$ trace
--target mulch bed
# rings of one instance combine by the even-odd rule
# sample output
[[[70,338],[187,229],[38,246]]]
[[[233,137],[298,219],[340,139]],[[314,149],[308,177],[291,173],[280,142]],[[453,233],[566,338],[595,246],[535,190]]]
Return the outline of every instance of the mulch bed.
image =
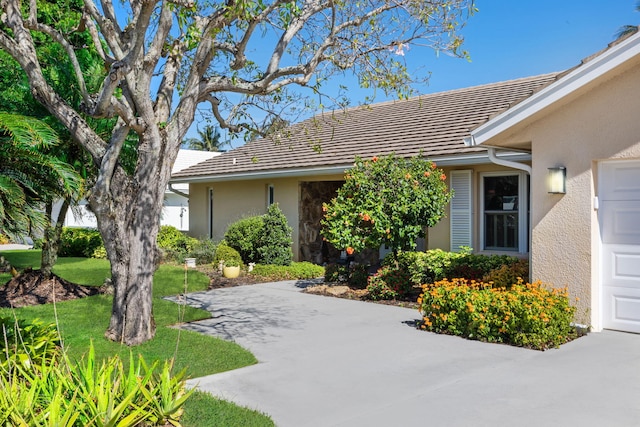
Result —
[[[72,283],[54,275],[49,279],[45,279],[39,270],[34,270],[28,269],[21,274],[7,282],[4,286],[0,286],[0,307],[20,307],[50,303],[75,299],[97,294],[100,292],[99,288],[80,285]]]

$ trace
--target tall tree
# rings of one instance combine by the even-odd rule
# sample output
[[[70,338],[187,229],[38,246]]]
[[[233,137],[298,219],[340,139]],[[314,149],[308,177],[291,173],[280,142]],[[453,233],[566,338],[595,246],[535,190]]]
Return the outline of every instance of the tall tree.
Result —
[[[55,117],[33,98],[27,77],[18,63],[5,52],[0,50],[0,103],[5,111],[39,118],[52,127],[58,135],[60,143],[47,148],[47,156],[53,156],[75,168],[79,175],[90,182],[95,171],[87,152],[73,140],[67,129]],[[93,91],[98,89],[105,74],[96,51],[91,48],[91,37],[88,31],[75,31],[75,26],[79,21],[82,11],[82,1],[78,0],[50,1],[38,0],[40,19],[45,23],[70,36],[76,46],[84,47],[78,58],[85,72],[87,84]],[[82,100],[82,94],[78,87],[72,67],[62,46],[54,42],[48,34],[34,34],[37,54],[45,77],[69,104],[77,108]],[[40,273],[47,279],[51,278],[53,266],[56,264],[61,232],[67,212],[85,195],[80,193],[66,193],[63,198],[58,194],[51,197],[42,197],[41,203],[45,218],[41,233],[43,238]],[[98,131],[108,134],[113,124],[113,119],[96,119],[85,117],[91,126]]]
[[[274,106],[289,101],[295,87],[307,88],[316,96],[323,91],[322,83],[333,74],[352,70],[363,87],[376,88],[406,96],[412,80],[402,56],[410,44],[418,44],[458,55],[461,44],[458,31],[472,9],[474,0],[378,0],[358,1],[314,0],[235,0],[213,1],[175,0],[134,0],[121,2],[85,0],[79,29],[87,29],[108,73],[99,90],[91,91],[85,80],[86,71],[78,59],[82,47],[74,45],[70,35],[43,23],[35,0],[23,5],[20,0],[1,0],[0,46],[18,61],[27,74],[34,96],[69,129],[71,135],[89,151],[99,172],[88,199],[105,242],[115,288],[111,320],[105,336],[133,346],[155,336],[151,299],[152,277],[159,259],[156,244],[164,193],[178,150],[200,104],[206,103],[222,129],[233,131],[252,130],[251,107],[274,111]],[[37,54],[34,36],[46,33],[65,50],[84,98],[78,110],[63,99],[45,77]],[[128,133],[137,134],[137,164],[132,174],[118,160]],[[81,112],[95,118],[108,117],[118,120],[109,137],[102,137],[90,127]]]
[[[217,127],[210,125],[206,125],[203,130],[197,129],[199,138],[189,138],[184,141],[183,146],[190,149],[204,151],[216,152],[221,151],[224,143],[221,139],[221,135],[219,130]]]

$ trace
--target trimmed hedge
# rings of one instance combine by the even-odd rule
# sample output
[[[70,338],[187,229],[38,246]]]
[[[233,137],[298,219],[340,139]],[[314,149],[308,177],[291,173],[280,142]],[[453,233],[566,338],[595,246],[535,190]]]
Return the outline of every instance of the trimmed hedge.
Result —
[[[324,267],[308,262],[293,262],[287,266],[260,264],[256,264],[253,269],[249,274],[255,276],[275,281],[280,280],[290,280],[313,279],[323,276],[324,272]]]

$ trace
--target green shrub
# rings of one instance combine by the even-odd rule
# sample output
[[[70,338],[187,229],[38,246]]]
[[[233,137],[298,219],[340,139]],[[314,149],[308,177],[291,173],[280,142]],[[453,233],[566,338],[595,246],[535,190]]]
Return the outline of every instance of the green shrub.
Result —
[[[373,300],[387,300],[399,298],[407,296],[412,290],[413,286],[408,273],[404,270],[400,269],[396,269],[388,266],[383,266],[372,276],[368,278],[368,282],[367,289],[369,293],[369,297]]]
[[[522,259],[510,264],[506,264],[492,270],[483,277],[482,281],[486,283],[491,283],[494,288],[499,288],[503,287],[509,289],[514,284],[518,283],[518,279],[527,280],[529,276],[529,264],[527,260],[522,260]]]
[[[460,257],[456,257],[451,260],[451,265],[446,269],[444,278],[465,278],[471,280],[482,280],[482,278],[493,270],[501,267],[504,265],[510,265],[518,262],[519,258],[507,255],[484,255],[468,253]]]
[[[45,324],[37,319],[30,321],[8,317],[0,317],[0,325],[1,331],[0,340],[0,366],[4,372],[10,372],[10,366],[19,365],[23,368],[29,370],[56,356],[60,350],[60,340],[55,324]]]
[[[175,227],[167,225],[160,226],[160,229],[157,238],[157,244],[163,253],[163,259],[181,264],[198,242],[198,240],[186,235]]]
[[[321,277],[324,272],[324,267],[308,262],[293,262],[287,266],[278,265],[256,264],[253,269],[249,274],[271,280],[292,280],[311,279]]]
[[[231,224],[225,233],[224,238],[225,242],[231,247],[237,250],[240,254],[244,263],[259,262],[258,248],[260,247],[260,239],[263,233],[264,225],[264,221],[263,216],[251,216],[239,220]]]
[[[346,265],[334,263],[330,263],[325,266],[324,281],[328,283],[347,283],[351,288],[364,289],[367,287],[369,275],[368,270],[369,266],[362,264],[351,264],[348,268]]]
[[[407,271],[414,285],[429,283],[447,278],[462,278],[480,280],[492,271],[504,265],[508,266],[520,262],[517,257],[505,255],[484,255],[471,253],[471,248],[463,247],[460,252],[449,252],[438,249],[429,250],[425,252],[417,251],[399,251],[397,259],[397,268]],[[390,253],[383,260],[382,266],[396,267],[396,261]]]
[[[348,282],[349,274],[348,267],[345,265],[334,263],[330,263],[325,266],[324,281],[328,283],[344,283]]]
[[[103,244],[97,248],[94,251],[91,257],[97,259],[107,259],[107,254],[106,249]]]
[[[290,265],[293,259],[292,246],[291,227],[288,226],[286,217],[279,208],[277,203],[270,205],[267,212],[263,217],[264,225],[259,239],[260,245],[257,250],[259,257],[260,264]]]
[[[213,260],[214,267],[218,266],[220,262],[223,262],[225,266],[241,266],[243,265],[241,257],[237,250],[227,245],[225,241],[222,241],[217,247]]]
[[[6,244],[10,243],[10,242],[9,238],[5,235],[1,233],[0,234],[0,244]]]
[[[349,273],[348,282],[350,287],[358,289],[363,289],[367,288],[369,275],[368,269],[368,265],[362,264],[351,264],[349,268]]]
[[[576,336],[576,332],[571,324],[576,309],[569,304],[567,289],[549,289],[539,282],[531,284],[520,281],[509,290],[492,288],[490,284],[462,279],[445,280],[423,286],[423,291],[418,300],[423,318],[421,328],[434,332],[451,334],[484,341],[505,343],[542,350],[560,345]]]
[[[209,239],[199,239],[194,242],[192,248],[188,254],[187,253],[188,257],[194,258],[196,259],[196,263],[200,265],[212,263],[214,259],[217,245],[213,240]]]
[[[83,257],[90,258],[96,249],[103,245],[102,239],[98,230],[93,229],[81,228],[64,227],[61,233],[58,256],[63,257]]]

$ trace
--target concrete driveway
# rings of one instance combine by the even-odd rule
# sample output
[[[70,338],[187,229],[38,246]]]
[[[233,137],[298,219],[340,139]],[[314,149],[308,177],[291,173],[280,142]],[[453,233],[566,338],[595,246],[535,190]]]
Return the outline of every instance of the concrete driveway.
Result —
[[[279,427],[337,426],[640,426],[640,336],[609,331],[591,334],[553,350],[542,352],[433,334],[415,329],[412,325],[419,316],[416,310],[306,294],[292,281],[238,287],[188,294],[188,304],[210,310],[212,319],[189,324],[185,328],[234,341],[253,352],[259,361],[257,365],[193,380],[189,383],[233,402],[270,414]]]

